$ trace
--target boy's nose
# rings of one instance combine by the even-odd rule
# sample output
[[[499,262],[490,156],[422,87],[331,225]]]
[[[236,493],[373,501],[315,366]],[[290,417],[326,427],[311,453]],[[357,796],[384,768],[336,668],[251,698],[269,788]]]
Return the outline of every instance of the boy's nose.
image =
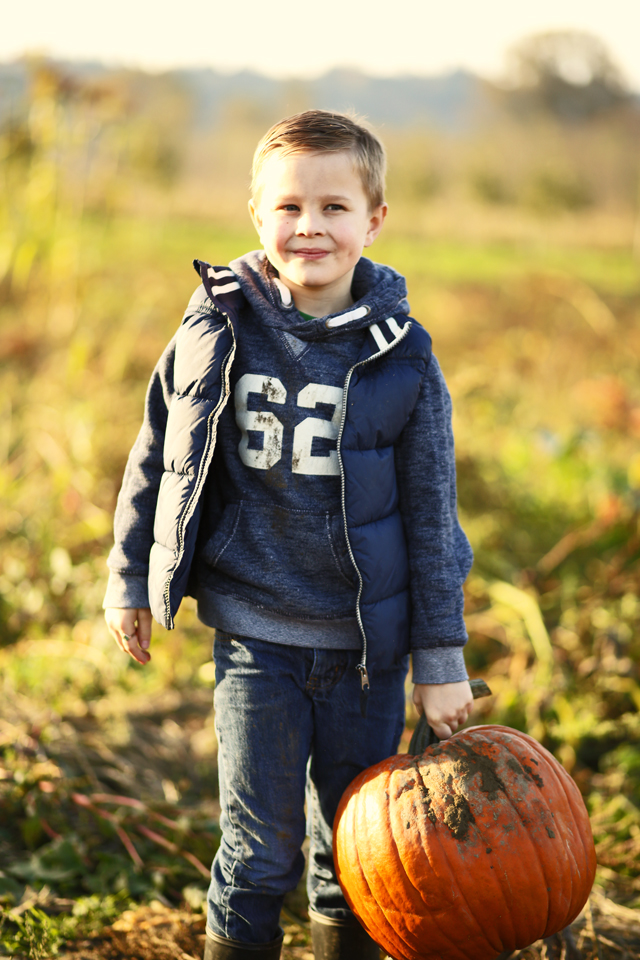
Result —
[[[306,236],[315,236],[324,234],[325,231],[321,219],[310,212],[300,215],[297,224],[296,234]]]

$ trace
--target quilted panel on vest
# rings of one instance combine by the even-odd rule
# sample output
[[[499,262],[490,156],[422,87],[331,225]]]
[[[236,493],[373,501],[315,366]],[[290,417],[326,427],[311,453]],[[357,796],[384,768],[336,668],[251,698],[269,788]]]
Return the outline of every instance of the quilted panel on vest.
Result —
[[[196,314],[183,322],[177,338],[174,371],[174,380],[177,393],[184,395],[198,396],[217,401],[220,394],[220,370],[222,361],[233,344],[231,334],[225,323],[209,315]]]
[[[349,390],[347,419],[342,439],[342,449],[358,449],[363,450],[390,445],[398,438],[417,402],[425,366],[424,360],[395,360],[392,354],[375,367],[369,366],[355,372]]]
[[[363,581],[362,602],[367,603],[386,598],[406,588],[409,582],[409,569],[402,520],[398,510],[387,517],[349,530],[350,541]]]
[[[215,401],[191,396],[175,396],[169,409],[164,447],[164,470],[195,476],[199,468],[209,429],[208,419],[215,406]]]
[[[347,522],[349,527],[363,524],[391,514],[398,506],[398,495],[394,459],[394,447],[389,446],[366,451],[342,449],[342,457],[345,475],[345,493]]]
[[[162,507],[156,511],[154,523],[154,540],[177,554],[180,548],[178,532],[181,524],[175,518],[181,518],[194,489],[196,479],[187,475],[173,472],[166,472],[161,481],[158,498],[158,502]]]
[[[149,583],[149,602],[153,617],[158,622],[166,625],[164,597],[164,590],[169,572],[173,569],[175,562],[175,554],[170,550],[157,542],[152,545],[150,556]]]
[[[389,667],[409,651],[410,611],[409,591],[407,590],[373,604],[361,604],[361,616],[367,637],[374,642],[368,643],[368,664],[370,669]]]

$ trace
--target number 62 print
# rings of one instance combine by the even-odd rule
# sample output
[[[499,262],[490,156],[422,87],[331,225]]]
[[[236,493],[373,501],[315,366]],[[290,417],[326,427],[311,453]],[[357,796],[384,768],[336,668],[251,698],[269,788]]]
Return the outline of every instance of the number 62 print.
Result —
[[[250,394],[262,394],[270,403],[283,405],[286,401],[287,391],[280,379],[264,375],[244,374],[237,383],[234,394],[236,421],[242,433],[239,449],[240,458],[245,465],[255,469],[268,470],[281,460],[282,454],[284,426],[274,413],[252,410],[248,407]],[[297,405],[301,408],[314,410],[319,403],[334,406],[333,414],[330,420],[309,416],[296,425],[293,432],[292,473],[318,475],[340,475],[337,451],[333,449],[326,454],[312,454],[313,437],[337,440],[342,412],[343,388],[310,382],[297,394]],[[263,433],[262,449],[249,448],[249,431]]]

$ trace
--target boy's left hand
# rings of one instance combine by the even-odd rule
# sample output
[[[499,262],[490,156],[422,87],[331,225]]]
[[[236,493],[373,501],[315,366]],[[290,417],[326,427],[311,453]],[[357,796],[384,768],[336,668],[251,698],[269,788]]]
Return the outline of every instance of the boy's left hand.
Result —
[[[446,739],[462,725],[466,722],[473,705],[473,697],[469,682],[465,680],[460,682],[439,684],[414,684],[413,701],[420,715],[424,713],[431,728],[439,739]]]

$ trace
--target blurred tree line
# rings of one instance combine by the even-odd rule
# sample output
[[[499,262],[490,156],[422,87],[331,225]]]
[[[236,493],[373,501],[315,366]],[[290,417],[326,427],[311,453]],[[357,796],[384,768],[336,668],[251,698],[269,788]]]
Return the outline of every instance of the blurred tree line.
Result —
[[[633,109],[633,98],[622,73],[603,42],[593,35],[579,31],[555,31],[538,34],[527,38],[509,51],[507,81],[511,87],[510,98],[513,109],[545,112],[567,122],[585,122],[600,116]]]
[[[459,220],[459,206],[486,208],[495,217],[557,217],[566,213],[605,212],[634,221],[639,203],[640,101],[600,39],[575,30],[529,36],[509,52],[502,82],[493,83],[459,72],[443,78],[373,78],[338,70],[317,81],[278,81],[247,73],[226,77],[202,70],[155,74],[83,66],[28,63],[12,74],[0,74],[0,123],[5,154],[24,164],[38,147],[39,132],[28,92],[45,82],[61,84],[58,109],[66,118],[66,184],[93,184],[87,204],[125,202],[131,207],[154,204],[158,186],[171,187],[173,204],[187,214],[223,215],[232,220],[245,201],[251,151],[264,129],[282,115],[313,106],[356,111],[381,128],[390,155],[389,194],[402,218],[436,209],[457,208],[450,222]],[[71,115],[89,127],[72,135],[68,126]],[[102,163],[102,176],[86,176],[89,164]],[[80,141],[85,143],[84,160],[77,154]],[[404,109],[392,109],[400,96]],[[75,137],[76,157],[71,157]]]

